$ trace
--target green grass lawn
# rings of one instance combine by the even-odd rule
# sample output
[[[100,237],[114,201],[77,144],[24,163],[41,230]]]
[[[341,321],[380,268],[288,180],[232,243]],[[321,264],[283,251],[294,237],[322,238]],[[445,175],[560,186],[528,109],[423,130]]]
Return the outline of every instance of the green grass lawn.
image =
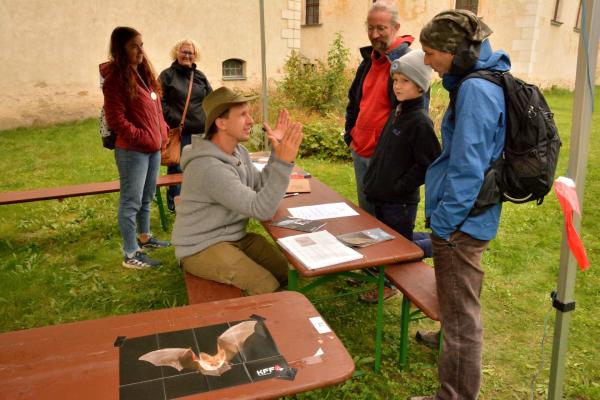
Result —
[[[0,332],[182,305],[186,304],[185,286],[171,248],[153,253],[164,262],[164,267],[155,271],[131,271],[121,267],[120,238],[116,221],[118,193],[0,207]],[[556,288],[562,232],[562,215],[552,192],[542,206],[505,204],[499,234],[483,257],[486,276],[482,295],[485,336],[482,399],[529,399],[531,381],[542,358],[545,362],[535,387],[535,398],[546,398],[554,319],[549,293]],[[382,373],[372,373],[375,309],[350,298],[334,299],[316,306],[346,346],[363,374],[341,385],[295,396],[300,399],[403,399],[410,395],[433,393],[437,386],[434,352],[410,342],[409,367],[402,372],[396,367],[401,299],[397,297],[386,303]],[[0,132],[1,169],[0,191],[20,190],[118,179],[112,151],[101,148],[96,119],[41,129],[22,129]],[[600,194],[600,172],[595,166],[600,162],[600,114],[596,111],[593,118],[583,212],[582,235],[593,267],[577,275],[575,299],[577,303],[571,326],[567,359],[565,399],[600,399],[600,282],[600,243],[595,228],[600,224],[600,210],[595,203]],[[356,199],[352,164],[305,159],[298,161],[300,165],[352,201]],[[564,91],[554,91],[547,96],[556,117],[564,144],[557,174],[566,174],[569,151],[572,95]],[[160,231],[157,211],[153,208],[152,223],[156,236],[167,239],[171,234]],[[550,312],[545,354],[540,355],[540,344],[544,330],[544,318]],[[436,326],[424,320],[411,327],[411,332]],[[344,283],[333,283],[325,290],[336,291]],[[418,228],[423,228],[421,213],[418,218]],[[251,229],[262,230],[255,222]]]

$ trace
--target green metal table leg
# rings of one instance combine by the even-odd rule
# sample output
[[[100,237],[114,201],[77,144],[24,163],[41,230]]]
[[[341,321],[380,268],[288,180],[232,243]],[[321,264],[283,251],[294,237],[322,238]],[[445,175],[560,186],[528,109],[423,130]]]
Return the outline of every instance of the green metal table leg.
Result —
[[[403,295],[402,307],[401,314],[401,332],[400,330],[399,369],[401,370],[405,367],[407,363],[408,343],[408,330],[410,318],[410,306],[411,302],[407,297]]]
[[[159,214],[162,228],[165,233],[168,229],[167,217],[164,208],[160,187],[156,187],[156,193],[155,197],[159,212]]]
[[[298,289],[298,274],[296,270],[292,268],[293,269],[288,269],[288,290],[293,291],[297,291]]]
[[[375,372],[379,372],[381,365],[382,341],[383,319],[383,308],[384,286],[384,266],[377,267],[379,271],[378,282],[378,301],[376,323],[376,331],[375,354],[375,364],[374,368]]]

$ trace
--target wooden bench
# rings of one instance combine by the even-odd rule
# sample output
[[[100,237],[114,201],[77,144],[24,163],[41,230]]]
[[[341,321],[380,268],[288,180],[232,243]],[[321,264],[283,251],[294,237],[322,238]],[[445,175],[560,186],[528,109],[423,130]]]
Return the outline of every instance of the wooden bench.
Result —
[[[390,282],[402,292],[403,296],[401,319],[400,345],[399,358],[400,370],[407,365],[408,341],[409,334],[408,330],[409,322],[422,318],[419,314],[421,313],[433,320],[439,321],[439,308],[434,269],[429,265],[420,261],[392,265],[385,268],[385,275]],[[411,312],[410,307],[413,303],[418,310]],[[440,345],[442,339],[440,333]]]
[[[223,300],[242,297],[242,292],[239,288],[209,280],[204,279],[188,273],[184,271],[185,282],[188,295],[188,305],[196,304],[213,301]]]
[[[16,204],[21,203],[56,199],[60,201],[65,198],[118,192],[120,189],[120,183],[117,179],[116,181],[80,184],[53,188],[45,188],[22,191],[17,191],[0,193],[0,205]],[[157,180],[157,184],[156,201],[158,206],[162,228],[166,231],[168,228],[165,210],[161,194],[160,187],[180,184],[182,181],[183,174],[176,174],[160,176]]]

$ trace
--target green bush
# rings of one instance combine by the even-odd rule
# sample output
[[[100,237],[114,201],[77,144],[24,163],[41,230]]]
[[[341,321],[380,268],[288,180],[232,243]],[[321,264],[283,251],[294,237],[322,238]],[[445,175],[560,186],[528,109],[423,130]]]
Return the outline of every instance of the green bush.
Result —
[[[262,124],[257,123],[252,126],[249,139],[244,145],[250,152],[253,152],[267,150],[269,149],[264,147],[266,142],[265,140],[266,134],[263,130]]]
[[[310,157],[322,160],[335,161],[344,161],[351,160],[350,152],[343,140],[343,128],[334,121],[327,119],[321,119],[311,123],[304,124],[303,129],[304,136],[302,144],[299,151],[299,156],[303,158]],[[257,124],[252,127],[250,138],[244,145],[251,152],[264,150],[264,139],[266,134],[260,125]]]
[[[351,160],[350,152],[343,139],[343,128],[334,123],[327,121],[317,121],[306,125],[303,127],[304,137],[300,150],[301,157],[312,157],[325,160],[334,161],[342,161]]]
[[[344,45],[341,33],[336,33],[335,38],[328,50],[327,63],[317,59],[313,62],[299,53],[293,52],[287,59],[285,65],[285,77],[278,85],[279,94],[285,98],[286,107],[302,107],[317,111],[322,114],[332,111],[343,111],[346,103],[346,97],[350,82],[346,68],[349,57],[349,50]]]

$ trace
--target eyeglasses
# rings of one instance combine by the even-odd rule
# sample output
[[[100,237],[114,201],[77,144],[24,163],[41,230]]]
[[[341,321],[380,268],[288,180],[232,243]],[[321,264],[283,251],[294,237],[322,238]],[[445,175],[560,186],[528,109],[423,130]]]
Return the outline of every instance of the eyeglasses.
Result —
[[[193,57],[194,55],[194,53],[189,51],[180,51],[180,54],[184,55],[182,56]]]
[[[379,35],[384,34],[388,32],[391,28],[389,26],[383,25],[378,25],[374,26],[370,25],[366,25],[366,26],[368,33],[373,33],[375,30]]]

